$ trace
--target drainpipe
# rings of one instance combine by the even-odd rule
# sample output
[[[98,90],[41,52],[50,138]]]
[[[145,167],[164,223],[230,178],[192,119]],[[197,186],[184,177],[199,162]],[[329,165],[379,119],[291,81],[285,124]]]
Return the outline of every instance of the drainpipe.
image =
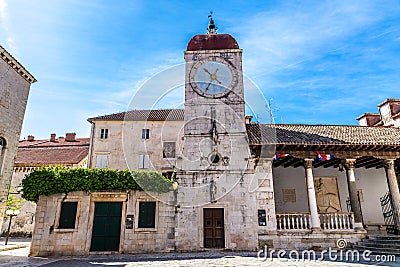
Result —
[[[88,159],[87,168],[91,168],[92,157],[93,151],[93,145],[95,130],[95,123],[94,123],[91,121],[90,120],[91,126],[90,143],[89,150],[89,154]]]

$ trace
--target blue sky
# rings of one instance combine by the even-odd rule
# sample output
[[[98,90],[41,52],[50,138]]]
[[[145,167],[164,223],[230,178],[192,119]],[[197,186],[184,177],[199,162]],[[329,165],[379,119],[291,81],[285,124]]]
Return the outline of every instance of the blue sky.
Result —
[[[370,1],[366,0],[336,1],[172,1],[85,0],[51,1],[0,0],[0,43],[28,69],[39,80],[31,88],[21,139],[32,133],[38,138],[48,138],[51,132],[61,136],[68,132],[76,132],[79,137],[89,137],[89,124],[87,118],[126,110],[135,91],[147,80],[164,69],[183,63],[183,53],[189,40],[193,35],[206,32],[208,11],[213,10],[219,33],[229,33],[235,37],[243,51],[243,69],[245,74],[257,84],[267,100],[271,99],[276,123],[357,124],[355,117],[365,112],[377,112],[377,104],[388,98],[398,98],[400,85],[400,3],[396,1]],[[171,107],[175,107],[182,97],[177,94],[177,103],[171,100]]]

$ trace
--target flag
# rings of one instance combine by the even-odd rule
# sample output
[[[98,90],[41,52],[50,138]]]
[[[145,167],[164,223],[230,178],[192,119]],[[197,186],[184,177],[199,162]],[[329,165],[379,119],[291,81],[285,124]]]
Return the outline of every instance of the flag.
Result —
[[[318,152],[317,151],[318,161],[325,161],[330,160],[334,158],[334,154],[322,154]]]
[[[284,158],[290,156],[290,154],[279,154],[277,153],[273,156],[273,160],[278,160],[280,158]]]

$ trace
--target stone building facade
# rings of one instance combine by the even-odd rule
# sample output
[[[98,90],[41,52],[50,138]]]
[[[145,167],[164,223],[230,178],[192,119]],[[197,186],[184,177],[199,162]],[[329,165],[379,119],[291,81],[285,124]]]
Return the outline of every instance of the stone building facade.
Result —
[[[396,177],[395,167],[400,165],[400,133],[398,128],[377,127],[281,124],[277,125],[252,123],[249,117],[245,118],[244,91],[242,69],[242,51],[233,37],[227,34],[217,34],[211,18],[208,34],[196,35],[190,40],[184,55],[186,64],[185,83],[185,104],[183,110],[133,110],[89,119],[92,129],[89,167],[101,168],[157,170],[174,179],[176,185],[167,193],[160,195],[149,192],[73,192],[67,195],[40,196],[38,206],[31,255],[65,254],[82,255],[92,253],[116,252],[123,253],[183,251],[205,251],[225,249],[254,251],[265,245],[277,249],[302,249],[335,247],[337,239],[344,238],[349,242],[355,242],[366,236],[368,231],[380,231],[387,226],[400,230],[400,207],[396,204],[392,207],[394,214],[390,226],[383,217],[378,197],[388,193],[395,203],[400,203],[400,195]],[[70,222],[66,227],[59,224],[65,220]]]
[[[5,202],[7,198],[12,176],[14,160],[17,152],[18,142],[20,135],[30,88],[31,84],[37,80],[11,55],[0,45],[0,54],[1,58],[0,63],[0,218],[3,218],[6,206]],[[0,220],[0,230],[2,225],[2,220]]]
[[[392,98],[388,98],[383,102],[378,105],[379,113],[365,113],[357,118],[360,126],[382,126],[395,127],[400,128],[400,99]]]
[[[17,200],[21,198],[21,192],[17,191],[21,184],[24,177],[33,171],[42,167],[55,166],[62,166],[70,168],[87,168],[90,138],[76,138],[76,133],[67,133],[65,137],[56,137],[56,134],[51,134],[49,139],[36,139],[30,135],[27,140],[23,140],[19,141],[17,154],[15,160],[11,184],[10,194],[15,194]],[[11,230],[12,235],[20,235],[28,236],[32,234],[34,223],[34,218],[36,207],[35,203],[23,200],[19,215],[13,218],[13,224]],[[4,233],[8,224],[8,217],[4,221],[2,231]]]

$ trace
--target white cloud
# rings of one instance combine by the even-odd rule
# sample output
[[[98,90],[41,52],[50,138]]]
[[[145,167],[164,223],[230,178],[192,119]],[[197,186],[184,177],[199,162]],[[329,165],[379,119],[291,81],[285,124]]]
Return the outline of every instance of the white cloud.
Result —
[[[16,54],[17,49],[15,43],[15,39],[11,36],[9,26],[9,16],[7,2],[6,0],[0,0],[0,25],[3,30],[5,35],[4,38],[6,40],[7,46],[6,48],[13,54]]]
[[[231,32],[238,32],[241,47],[246,51],[244,55],[245,59],[244,68],[250,75],[260,75],[277,71],[286,68],[291,68],[305,61],[316,58],[328,51],[333,51],[341,48],[337,44],[356,33],[360,30],[377,21],[383,16],[383,12],[373,2],[361,1],[337,1],[331,2],[319,1],[312,4],[287,4],[280,6],[275,10],[267,12],[261,12],[242,22],[238,27],[234,28]]]

